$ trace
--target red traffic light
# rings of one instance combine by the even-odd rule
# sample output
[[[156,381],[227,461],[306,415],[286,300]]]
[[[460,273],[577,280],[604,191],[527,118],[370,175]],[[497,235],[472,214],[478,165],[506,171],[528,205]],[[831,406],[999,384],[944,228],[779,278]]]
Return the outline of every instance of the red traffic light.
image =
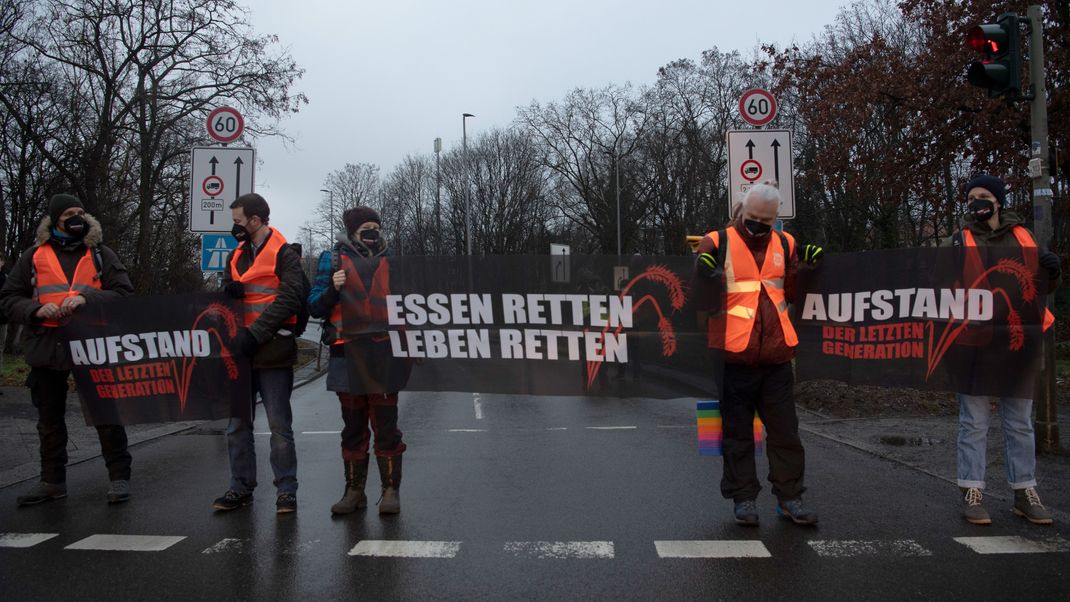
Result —
[[[966,40],[966,46],[974,51],[989,54],[998,54],[1005,46],[1007,40],[1008,32],[998,24],[984,24],[986,25],[974,26],[968,30]]]

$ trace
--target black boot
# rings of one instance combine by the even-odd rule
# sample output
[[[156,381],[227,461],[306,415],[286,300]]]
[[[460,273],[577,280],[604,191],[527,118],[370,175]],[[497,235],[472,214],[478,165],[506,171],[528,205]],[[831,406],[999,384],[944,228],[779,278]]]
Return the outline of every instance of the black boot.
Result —
[[[332,514],[348,514],[367,507],[367,498],[364,491],[366,482],[369,461],[366,456],[363,460],[344,461],[346,483],[346,487],[342,498],[331,507]]]
[[[402,455],[388,457],[376,457],[380,473],[382,486],[382,494],[379,504],[379,514],[396,514],[400,512],[400,498],[399,491],[402,469]]]

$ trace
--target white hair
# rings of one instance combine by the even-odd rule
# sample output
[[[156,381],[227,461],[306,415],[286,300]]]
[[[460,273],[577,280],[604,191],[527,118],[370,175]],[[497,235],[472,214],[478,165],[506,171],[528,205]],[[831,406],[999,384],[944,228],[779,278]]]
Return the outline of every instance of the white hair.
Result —
[[[750,207],[754,202],[776,203],[779,205],[781,201],[781,196],[776,182],[772,180],[767,180],[759,184],[755,185],[746,191],[740,202],[740,209]]]

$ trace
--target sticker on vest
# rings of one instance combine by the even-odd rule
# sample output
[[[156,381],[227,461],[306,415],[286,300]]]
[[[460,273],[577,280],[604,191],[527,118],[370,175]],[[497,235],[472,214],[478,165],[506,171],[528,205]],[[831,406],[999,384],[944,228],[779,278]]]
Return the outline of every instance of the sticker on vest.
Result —
[[[782,267],[784,263],[783,256],[781,253],[774,253],[773,256],[774,265],[777,267]]]

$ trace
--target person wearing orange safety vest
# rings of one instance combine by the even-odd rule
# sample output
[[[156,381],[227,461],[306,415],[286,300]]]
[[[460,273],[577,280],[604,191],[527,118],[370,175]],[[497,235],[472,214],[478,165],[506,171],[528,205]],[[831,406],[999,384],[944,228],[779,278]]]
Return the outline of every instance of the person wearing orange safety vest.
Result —
[[[252,417],[255,409],[254,398],[259,393],[268,421],[270,432],[270,462],[277,491],[276,510],[279,514],[295,512],[297,508],[297,461],[292,425],[290,398],[293,386],[293,368],[297,359],[297,347],[294,329],[303,303],[304,279],[298,252],[289,245],[281,232],[269,225],[270,209],[263,196],[252,193],[241,196],[230,205],[233,221],[232,233],[240,244],[229,256],[223,275],[223,290],[232,297],[242,299],[244,321],[238,340],[243,354],[252,359],[252,386],[249,397],[249,418],[231,417],[226,433],[231,477],[229,489],[212,503],[216,511],[234,510],[251,504],[257,481]]]
[[[1007,478],[1015,494],[1013,512],[1035,524],[1052,525],[1052,515],[1042,503],[1037,492],[1034,425],[1032,419],[1033,400],[1029,399],[967,394],[970,370],[998,370],[998,356],[984,353],[985,346],[974,348],[970,357],[954,369],[953,380],[961,381],[957,395],[960,407],[957,453],[957,481],[962,497],[962,515],[969,523],[987,525],[992,520],[983,504],[985,480],[987,437],[993,402],[998,404],[1005,447]],[[1006,186],[1000,178],[992,175],[979,175],[966,184],[967,211],[962,228],[943,242],[943,246],[965,247],[966,273],[980,272],[981,260],[977,247],[1021,248],[1027,264],[1034,270],[1045,270],[1051,292],[1061,283],[1061,260],[1054,252],[1039,248],[1033,236],[1016,213],[1006,210]],[[1044,331],[1051,327],[1054,318],[1045,308],[1043,320]],[[972,342],[964,337],[963,346]]]
[[[38,228],[35,245],[21,255],[0,291],[0,308],[11,323],[23,325],[24,359],[31,368],[26,382],[38,414],[41,467],[40,481],[16,500],[20,507],[65,497],[67,493],[65,482],[68,438],[64,417],[72,360],[57,328],[82,305],[133,294],[133,288],[126,269],[113,251],[101,243],[103,235],[99,222],[86,212],[80,199],[68,194],[57,194],[51,198],[47,213]],[[130,496],[131,456],[127,448],[127,434],[120,424],[96,426],[110,482],[106,497],[109,503],[125,502]]]
[[[803,505],[805,454],[799,435],[793,395],[794,377],[792,363],[798,339],[787,309],[792,300],[800,255],[791,234],[773,231],[780,204],[780,193],[771,181],[749,188],[733,221],[725,230],[710,232],[700,241],[696,266],[696,282],[724,280],[725,298],[698,304],[700,327],[706,327],[709,347],[724,351],[724,371],[720,402],[723,430],[723,459],[722,496],[733,500],[736,523],[753,527],[759,524],[756,499],[761,487],[757,475],[754,455],[753,420],[756,411],[767,429],[766,446],[772,490],[778,501],[777,514],[799,524],[816,524],[817,514]],[[817,262],[823,252],[820,247],[806,244],[801,256],[809,265]]]
[[[336,393],[339,399],[344,426],[341,435],[341,448],[346,484],[342,498],[331,507],[332,514],[348,514],[368,506],[365,491],[369,461],[370,429],[374,434],[374,449],[381,480],[382,493],[378,510],[380,514],[400,513],[400,488],[402,455],[406,448],[398,423],[398,391],[382,391],[397,379],[387,376],[388,384],[377,380],[404,367],[392,357],[388,336],[386,296],[390,293],[390,269],[388,248],[380,232],[381,220],[374,208],[360,206],[347,209],[342,216],[346,234],[340,234],[334,248],[321,254],[315,280],[308,299],[310,316],[324,319],[322,341],[330,346],[327,389]],[[357,346],[367,365],[358,366],[363,382],[351,382],[345,347],[346,343]],[[343,289],[347,295],[346,301],[341,300]]]

